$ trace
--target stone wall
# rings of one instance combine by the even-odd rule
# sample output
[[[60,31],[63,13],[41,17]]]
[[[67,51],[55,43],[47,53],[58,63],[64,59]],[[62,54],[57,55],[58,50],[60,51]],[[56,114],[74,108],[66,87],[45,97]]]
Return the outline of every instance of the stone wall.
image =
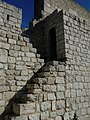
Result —
[[[67,88],[66,95],[67,107],[67,111],[69,111],[71,115],[71,120],[73,115],[73,112],[75,112],[75,110],[79,120],[83,119],[84,120],[88,118],[90,119],[90,25],[87,21],[86,19],[82,19],[77,16],[74,12],[65,12],[64,10],[63,20],[64,18],[64,29],[65,47],[65,54],[67,59],[66,64],[67,62],[66,70],[66,74]]]
[[[12,99],[15,97],[19,97],[20,92],[23,91],[24,87],[26,83],[34,74],[36,72],[40,69],[44,62],[44,60],[40,59],[40,55],[38,53],[37,55],[37,50],[34,48],[33,47],[31,43],[29,43],[29,39],[26,38],[21,36],[22,31],[21,30],[20,26],[21,26],[22,13],[21,9],[19,9],[4,2],[0,1],[0,115],[2,114],[6,107],[6,109],[11,106],[5,107],[7,106],[10,101],[11,97]],[[14,95],[18,92],[19,90],[18,95]]]
[[[50,59],[50,38],[49,33],[52,28],[55,28],[56,34],[55,32],[56,36],[56,47],[55,45],[57,54],[57,60],[64,61],[65,61],[66,57],[65,59],[65,47],[64,38],[63,19],[63,12],[61,11],[56,10],[49,16],[48,16],[44,19],[39,20],[37,21],[38,20],[33,20],[30,24],[30,28],[26,31],[23,33],[23,35],[28,37],[29,39],[30,37],[30,41],[34,46],[40,54],[43,59],[45,59],[45,61],[49,61]]]
[[[50,43],[51,45],[50,41],[49,32],[52,28],[55,28],[56,34],[55,32],[56,36],[56,44],[55,48],[56,46],[57,60],[60,60],[61,61],[65,59],[65,49],[64,36],[63,21],[63,12],[62,11],[58,12],[57,10],[53,12],[50,16],[46,17],[46,19],[44,19],[44,37],[43,42],[44,40],[43,44],[45,49],[44,50],[44,57],[45,55],[44,59],[47,61],[50,60]]]
[[[65,65],[64,63],[60,63],[56,61],[52,61],[54,62],[49,62],[42,67],[42,68],[32,80],[28,82],[26,88],[27,88],[27,92],[24,93],[26,94],[22,94],[23,98],[22,96],[23,103],[14,103],[12,112],[13,111],[15,115],[11,117],[10,115],[9,119],[5,119],[8,120],[11,118],[11,120],[19,120],[17,119],[24,120],[58,120],[63,120],[66,115],[65,112]],[[74,116],[73,117],[74,119]]]
[[[44,52],[43,45],[43,38],[44,32],[43,25],[44,27],[43,21],[32,20],[29,24],[29,28],[27,30],[22,33],[22,36],[29,38],[30,43],[32,43],[33,47],[37,49],[37,51],[41,56],[41,58],[44,58],[43,53],[44,53],[43,50]]]
[[[90,12],[78,4],[72,0],[44,0],[44,6],[45,16],[49,15],[51,13],[56,9],[58,9],[62,10],[62,9],[66,11],[72,11],[72,10],[76,11],[79,17],[90,19]]]
[[[57,47],[56,45],[57,49],[58,60],[62,61],[63,60],[66,64],[66,89],[65,93],[66,101],[66,110],[69,116],[69,119],[73,119],[75,112],[79,120],[84,119],[84,120],[90,118],[90,101],[89,103],[90,97],[90,86],[89,88],[90,82],[90,59],[90,24],[89,24],[87,19],[83,19],[79,17],[78,18],[77,12],[76,12],[72,10],[68,12],[64,11],[57,12],[59,11],[54,11],[51,15],[45,18],[44,23],[44,37],[45,37],[44,41],[47,48],[47,50],[46,54],[48,59],[49,50],[48,45],[49,43],[48,32],[51,28],[55,27],[57,32],[56,31]],[[64,54],[61,53],[63,52]],[[64,58],[66,59],[63,59]]]
[[[45,17],[51,14],[54,10],[59,9],[60,10],[64,9],[66,11],[71,11],[72,9],[77,12],[78,16],[84,18],[90,19],[90,12],[78,4],[73,0],[42,0],[42,3],[41,0],[37,1],[39,0],[34,0],[35,5],[34,8],[35,6],[34,12],[35,14],[34,18],[36,19],[40,19],[41,17]]]
[[[49,13],[46,11],[46,15],[50,14],[53,11],[50,11],[51,7],[55,6],[61,9],[63,5],[63,7],[68,11],[60,10],[62,11],[56,10],[50,15],[45,18],[41,19],[38,21],[34,20],[32,25],[30,25],[30,29],[22,33],[20,26],[22,17],[21,19],[22,14],[21,10],[4,2],[0,1],[0,60],[0,120],[5,120],[2,116],[6,117],[6,120],[15,120],[19,119],[21,120],[25,119],[32,120],[36,119],[47,120],[74,120],[78,118],[78,120],[89,120],[90,116],[90,23],[89,25],[88,20],[80,17],[84,17],[88,18],[90,14],[85,10],[78,5],[73,4],[70,0],[66,1],[66,0],[64,4],[63,1],[51,1],[52,3],[48,0],[47,3],[44,1],[47,6]],[[59,62],[49,62],[44,65],[44,60],[40,58],[40,54],[37,54],[37,49],[47,61],[49,57],[49,37],[48,32],[54,27],[56,31],[56,45],[57,59]],[[65,8],[66,4],[72,6],[74,10],[77,6],[78,13],[70,9],[69,11]],[[9,113],[7,112],[14,113],[13,118],[12,115],[4,116]],[[84,11],[86,13],[80,16],[78,15]],[[63,61],[65,63],[62,63],[59,61]],[[35,48],[33,48],[33,44]]]

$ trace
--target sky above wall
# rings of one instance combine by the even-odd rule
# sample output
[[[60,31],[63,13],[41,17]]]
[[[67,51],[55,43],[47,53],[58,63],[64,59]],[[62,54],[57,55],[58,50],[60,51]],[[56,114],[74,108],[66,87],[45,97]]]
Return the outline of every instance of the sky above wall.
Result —
[[[32,19],[34,16],[34,0],[2,0],[8,3],[16,6],[22,9],[23,12],[22,25],[23,28],[27,28],[29,24],[29,23]],[[90,0],[73,0],[77,3],[78,3],[83,6],[87,9],[90,10]]]

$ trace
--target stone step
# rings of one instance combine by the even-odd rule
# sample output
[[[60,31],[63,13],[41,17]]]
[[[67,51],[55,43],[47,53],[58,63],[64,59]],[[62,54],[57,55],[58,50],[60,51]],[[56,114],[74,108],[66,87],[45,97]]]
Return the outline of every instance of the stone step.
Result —
[[[22,93],[21,100],[22,102],[29,103],[34,102],[38,100],[38,94],[32,94],[24,93],[23,95]]]
[[[48,62],[45,64],[47,65],[45,65],[41,68],[41,72],[52,72],[56,71],[61,72],[65,71],[65,64],[64,63],[60,63],[60,64],[56,61],[52,61],[52,64],[48,64]],[[57,65],[54,65],[55,64]]]
[[[46,63],[46,66],[52,65],[52,66],[65,65],[65,62],[55,61],[50,61]]]
[[[46,72],[55,71],[55,67],[53,66],[46,66],[42,67],[41,71],[44,72]]]
[[[14,103],[12,109],[14,114],[17,115],[23,115],[35,113],[36,108],[34,107],[36,107],[35,104],[36,103],[28,103],[30,104],[23,103],[25,104]]]
[[[11,117],[10,115],[6,115],[5,120],[28,120],[28,117],[25,115],[17,116],[13,116]]]

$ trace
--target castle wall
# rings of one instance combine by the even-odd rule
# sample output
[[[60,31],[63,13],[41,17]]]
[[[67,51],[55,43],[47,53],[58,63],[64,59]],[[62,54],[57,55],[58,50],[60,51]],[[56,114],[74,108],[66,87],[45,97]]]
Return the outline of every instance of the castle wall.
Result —
[[[60,10],[64,9],[66,11],[72,11],[72,10],[76,11],[79,17],[90,19],[90,12],[83,7],[76,3],[75,1],[71,0],[41,0],[43,1],[39,0],[34,0],[34,5],[35,3],[34,8],[34,14],[35,12],[34,16],[35,14],[34,18],[37,19],[39,19],[43,17],[45,17],[51,14],[54,10],[59,9]]]
[[[44,43],[43,44],[45,49],[44,50],[44,54],[45,52],[44,56],[46,57],[43,57],[47,60],[46,61],[50,60],[50,51],[49,53],[50,49],[50,44],[49,31],[53,28],[55,28],[56,32],[56,46],[54,45],[56,47],[57,59],[58,60],[64,60],[65,58],[65,48],[64,37],[63,22],[63,12],[62,11],[58,12],[57,10],[55,11],[49,16],[44,20],[44,40],[43,38]]]
[[[67,59],[66,64],[66,76],[67,88],[66,95],[67,111],[69,111],[72,119],[73,114],[76,110],[76,113],[78,117],[79,120],[83,119],[84,120],[88,118],[90,119],[90,25],[87,21],[86,19],[82,19],[78,17],[74,14],[70,12],[65,12],[64,10],[63,20],[64,18],[64,29],[65,47],[65,54]]]
[[[22,13],[21,9],[19,9],[15,7],[4,2],[0,1],[0,116],[4,111],[7,112],[7,109],[11,106],[8,106],[10,99],[14,99],[14,97],[19,98],[20,96],[20,94],[23,90],[27,82],[34,74],[34,73],[38,71],[43,64],[45,62],[41,59],[39,54],[37,54],[37,50],[34,48],[33,47],[31,43],[29,43],[29,39],[26,38],[21,36],[22,31],[21,30],[20,25],[21,27]],[[1,120],[1,115],[0,118]],[[9,110],[8,112],[10,112]]]
[[[46,120],[44,119],[57,120],[70,120],[78,118],[78,120],[88,120],[90,117],[90,25],[87,19],[81,18],[82,17],[89,18],[89,13],[78,5],[73,4],[73,2],[69,2],[65,1],[65,3],[55,0],[50,2],[49,0],[45,3],[46,7],[45,9],[47,17],[36,24],[33,23],[29,31],[25,31],[29,34],[25,35],[30,39],[21,36],[22,32],[20,27],[21,25],[22,14],[21,10],[15,7],[0,1],[0,120],[2,117],[2,112],[14,112],[16,116],[12,116],[16,119],[24,119],[23,116],[27,119],[38,119]],[[45,60],[41,59],[40,60],[40,56],[41,55],[37,54],[37,50],[41,53],[42,57],[48,60],[49,56],[49,31],[54,27],[56,31],[56,39],[57,45],[56,43],[57,60],[65,63],[58,62],[49,62],[43,67],[44,61]],[[30,94],[31,93],[32,95],[31,97],[33,103],[26,98],[23,105],[21,100],[23,92]],[[48,16],[54,9],[52,10],[53,5],[61,9],[66,9],[66,13],[64,10],[60,11],[55,11],[49,16]],[[70,10],[64,6],[68,6],[72,6],[74,10],[77,8],[77,12]],[[42,66],[41,72],[37,72]],[[37,96],[34,98],[32,97],[33,95]],[[33,48],[33,44],[36,48],[38,49]],[[28,107],[28,102],[29,102],[30,107]],[[33,82],[26,82],[31,80]],[[13,106],[11,110],[11,105]],[[4,116],[5,118],[5,113]],[[36,74],[37,73],[37,77]]]
[[[76,12],[72,10],[72,12],[70,11],[68,12],[64,11],[65,10],[59,12],[56,10],[49,16],[45,18],[44,23],[44,44],[46,49],[45,54],[47,60],[49,56],[49,41],[48,34],[50,29],[54,27],[55,27],[56,31],[57,46],[54,47],[57,47],[57,53],[58,59],[56,60],[62,61],[66,63],[66,89],[65,93],[66,103],[66,111],[69,117],[69,119],[73,119],[75,112],[79,120],[83,119],[84,120],[90,118],[90,86],[90,62],[90,24],[89,24],[87,19],[83,19],[79,17],[78,16]]]
[[[43,40],[44,32],[43,25],[44,27],[43,21],[39,22],[35,20],[36,21],[32,21],[30,25],[30,29],[29,29],[27,33],[26,31],[26,36],[31,39],[29,39],[30,43],[31,43],[34,45],[32,46],[36,48],[38,53],[40,54],[42,58],[44,58],[43,55],[44,51],[43,46]],[[38,22],[38,23],[37,24],[37,22]]]
[[[31,22],[30,23],[29,29],[28,29],[22,33],[22,36],[29,38],[29,42],[33,45],[33,47],[37,49],[37,51],[41,56],[41,58],[45,58],[43,56],[43,50],[44,52],[43,45],[43,37],[44,33],[42,32],[44,32],[43,27],[43,22],[41,22],[43,21],[39,22],[35,20]],[[37,24],[37,22],[38,22],[38,23]]]
[[[37,75],[33,80],[32,78],[32,82],[27,84],[27,93],[29,94],[25,94],[23,97],[24,101],[26,101],[27,102],[23,104],[15,103],[13,106],[13,110],[16,115],[20,115],[18,116],[13,116],[11,120],[15,119],[26,120],[30,119],[33,120],[63,120],[65,113],[65,76],[65,65],[64,63],[60,63],[57,61],[47,62],[42,68],[41,71],[39,71]]]
[[[77,12],[78,16],[84,18],[90,19],[90,12],[78,4],[76,3],[72,0],[44,0],[44,9],[42,9],[46,12],[45,13],[46,16],[53,12],[54,10],[58,9],[62,10],[63,9],[66,11],[71,11],[71,9]]]

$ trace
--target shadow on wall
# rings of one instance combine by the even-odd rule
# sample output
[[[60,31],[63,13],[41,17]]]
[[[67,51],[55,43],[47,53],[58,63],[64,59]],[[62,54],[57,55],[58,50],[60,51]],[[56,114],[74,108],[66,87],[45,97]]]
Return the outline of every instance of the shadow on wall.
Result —
[[[32,82],[32,81],[36,76],[36,75],[39,71],[38,69],[38,72],[33,75],[30,79],[30,81],[29,79],[25,86],[22,86],[24,87],[20,90],[10,99],[8,104],[6,105],[5,110],[0,116],[0,120],[5,120],[5,115],[9,115],[13,116],[14,113],[12,111],[12,107],[13,103],[17,103],[21,102],[20,99],[20,98],[22,94],[27,92],[27,91],[26,87],[28,82]],[[35,39],[36,41],[37,37],[36,38],[37,34],[36,36],[34,35],[39,33],[37,33],[38,29],[37,31],[35,27],[34,29],[29,30],[31,29],[29,29],[25,31],[25,29],[23,33],[22,32],[22,37],[26,37],[30,39],[29,44],[30,42],[33,46],[33,47],[37,49],[37,53],[39,53],[39,49],[38,48],[37,43],[35,43]],[[39,36],[40,38],[40,35]]]
[[[46,52],[44,50],[44,42],[43,44],[44,40],[43,41],[44,37],[44,33],[43,29],[44,31],[43,25],[44,25],[43,21],[42,21],[38,23],[35,22],[37,21],[32,21],[29,26],[29,29],[25,30],[23,30],[22,36],[25,37],[29,38],[29,42],[33,45],[33,47],[37,49],[37,53],[39,53],[42,59],[43,58],[44,60],[44,54],[42,53]]]
[[[0,116],[0,120],[7,120],[5,118],[6,114],[8,117],[9,115],[12,116],[14,115],[15,117],[15,115],[12,110],[12,107],[14,103],[24,103],[26,102],[22,102],[21,98],[22,94],[27,93],[27,91],[26,87],[28,83],[32,84],[32,83],[32,81],[37,75],[37,73],[42,69],[38,70],[38,72],[32,76],[30,80],[29,79],[25,86],[22,86],[24,87],[20,90],[10,99],[8,104],[6,105],[5,110]],[[32,86],[31,92],[33,93],[34,88],[33,85]]]

